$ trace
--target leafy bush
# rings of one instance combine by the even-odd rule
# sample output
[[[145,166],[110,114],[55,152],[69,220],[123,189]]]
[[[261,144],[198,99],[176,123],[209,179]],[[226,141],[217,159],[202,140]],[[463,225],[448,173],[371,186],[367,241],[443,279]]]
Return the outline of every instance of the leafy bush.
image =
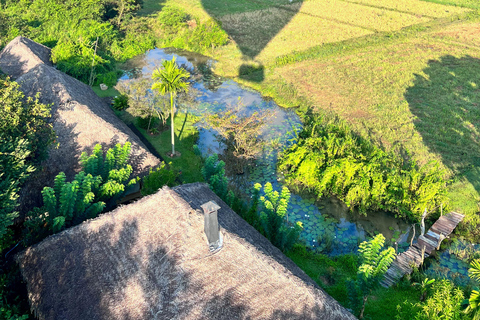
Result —
[[[225,45],[228,41],[228,35],[221,27],[220,23],[212,19],[210,19],[200,24],[200,25],[195,28],[189,40],[190,44],[195,45],[196,43],[199,48],[204,50]]]
[[[374,289],[378,287],[381,280],[387,271],[389,266],[395,258],[395,250],[391,247],[382,251],[384,245],[385,239],[382,234],[379,234],[369,241],[362,242],[359,247],[359,251],[361,259],[361,264],[358,269],[357,273],[357,277],[355,281],[350,281],[347,285],[350,303],[353,310],[359,313],[359,319],[363,319],[365,307],[368,298]]]
[[[143,186],[140,193],[144,196],[156,193],[160,188],[166,185],[172,187],[178,184],[176,181],[178,174],[171,166],[173,164],[169,163],[169,167],[168,170],[162,161],[161,166],[153,170],[150,170],[149,175],[143,178]]]
[[[120,94],[120,95],[114,97],[113,104],[112,102],[112,107],[116,110],[120,111],[125,110],[129,106],[128,102],[129,100],[128,96],[124,94]]]
[[[111,202],[121,196],[127,184],[135,182],[135,180],[128,181],[133,169],[127,163],[130,153],[131,145],[128,141],[123,146],[119,144],[108,150],[104,157],[101,145],[96,145],[90,157],[85,152],[79,157],[84,170],[77,174],[72,182],[67,182],[65,174],[61,172],[55,178],[54,187],[45,187],[42,191],[43,207],[32,210],[29,214],[25,223],[26,229],[25,242],[32,243],[40,240],[49,234],[58,232],[65,228],[79,223],[89,218],[94,218],[107,207],[106,201]]]
[[[46,157],[48,146],[53,142],[54,134],[51,125],[47,123],[50,115],[50,107],[39,103],[37,99],[25,99],[17,83],[0,76],[0,177],[0,240],[0,252],[9,244],[8,240],[10,233],[8,227],[12,225],[14,220],[19,215],[16,211],[18,195],[21,186],[38,166],[38,161]]]
[[[336,195],[351,208],[357,207],[361,213],[366,214],[367,210],[385,210],[396,213],[399,217],[405,217],[415,220],[419,220],[424,210],[432,210],[445,201],[445,186],[444,173],[439,169],[437,164],[431,164],[420,167],[413,160],[404,158],[391,152],[384,151],[370,142],[363,139],[350,130],[345,123],[338,120],[327,120],[322,117],[313,117],[306,120],[305,126],[296,144],[284,151],[279,163],[279,169],[285,173],[286,181],[290,186],[316,193],[318,197],[329,195]]]
[[[141,128],[147,130],[150,128],[157,126],[159,122],[159,120],[157,117],[153,116],[148,116],[146,117],[136,117],[137,125]]]
[[[174,6],[165,6],[159,14],[157,19],[167,32],[171,33],[175,33],[179,31],[187,26],[187,22],[189,18],[188,14],[184,10]]]
[[[453,283],[447,280],[436,280],[431,287],[431,293],[423,303],[410,304],[412,306],[405,305],[397,306],[398,312],[395,319],[400,320],[406,319],[425,320],[430,320],[451,319],[462,320],[473,319],[463,311],[462,304],[464,300],[464,296],[463,291],[459,288],[454,286]]]
[[[274,191],[271,183],[267,183],[263,188],[264,195],[259,197],[259,208],[262,225],[265,236],[277,247],[283,251],[290,250],[297,240],[302,229],[301,223],[297,222],[296,224],[288,223],[286,219],[288,203],[289,203],[290,195],[289,189],[284,186],[279,194],[278,191]],[[262,187],[258,182],[254,187],[256,191],[255,195],[259,195]]]
[[[225,201],[228,191],[228,181],[225,175],[225,163],[218,160],[218,156],[216,153],[215,155],[208,157],[205,162],[204,167],[200,170],[205,180],[210,186],[210,187],[221,199]]]
[[[101,84],[101,83],[105,84],[110,87],[112,87],[117,83],[118,75],[119,77],[119,72],[115,71],[111,71],[106,73],[97,75],[97,84]]]

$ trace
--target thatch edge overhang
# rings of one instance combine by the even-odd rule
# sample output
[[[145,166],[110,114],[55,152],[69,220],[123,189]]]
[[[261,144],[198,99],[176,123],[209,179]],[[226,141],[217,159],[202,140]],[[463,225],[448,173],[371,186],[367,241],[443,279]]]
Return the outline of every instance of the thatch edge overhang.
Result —
[[[0,69],[5,73],[9,75],[14,79],[16,79],[26,73],[39,64],[44,64],[52,66],[50,59],[51,49],[43,45],[22,36],[17,36],[4,47],[0,53]]]
[[[300,299],[298,303],[302,301],[311,301],[304,305],[306,312],[301,315],[294,313],[281,313],[284,319],[356,319],[350,313],[327,294],[297,266],[287,257],[234,212],[209,189],[207,185],[199,183],[195,183],[177,187],[173,189],[165,187],[156,194],[144,198],[132,204],[120,207],[113,211],[47,238],[42,242],[25,250],[15,257],[18,262],[27,285],[32,311],[41,319],[56,319],[52,317],[43,317],[38,304],[38,282],[31,282],[35,277],[35,273],[41,272],[47,265],[42,264],[37,268],[27,260],[31,259],[44,258],[43,252],[48,254],[53,250],[63,250],[61,246],[65,241],[75,243],[75,238],[94,225],[98,226],[119,219],[117,224],[121,222],[124,217],[134,214],[148,202],[160,200],[158,207],[167,206],[167,212],[163,212],[164,215],[179,215],[170,222],[178,220],[180,233],[174,238],[166,238],[167,242],[179,242],[184,246],[192,245],[202,249],[205,245],[205,257],[209,256],[206,241],[202,244],[184,242],[192,239],[192,234],[198,241],[198,232],[201,228],[198,223],[203,215],[197,210],[199,205],[211,200],[215,201],[220,205],[219,218],[222,233],[226,236],[227,244],[218,254],[209,258],[200,258],[203,262],[210,258],[213,268],[221,267],[217,263],[239,248],[244,248],[239,251],[235,251],[228,261],[238,253],[243,252],[253,256],[253,264],[241,266],[247,274],[249,268],[269,269],[270,275],[264,284],[254,284],[257,288],[258,295],[262,296],[261,290],[266,290],[280,278],[288,279],[289,287],[281,287],[285,290],[284,298],[295,299]],[[180,265],[180,270],[196,268],[196,264],[188,261],[181,249],[179,253],[186,262]],[[255,297],[246,296],[241,298],[249,303],[244,308],[255,308]],[[220,286],[231,280],[226,278],[214,280],[224,282]],[[267,317],[255,317],[255,319],[275,319]],[[272,312],[276,311],[275,306],[268,306]],[[168,250],[168,255],[173,256],[175,251]],[[53,269],[43,273],[59,271]],[[162,220],[157,223],[170,223]],[[274,294],[283,294],[276,290]],[[198,319],[193,315],[188,318]],[[171,211],[172,206],[173,202],[175,209]],[[294,296],[301,294],[303,298]],[[195,252],[203,251],[196,248]],[[60,253],[59,259],[65,253]],[[206,271],[202,269],[200,275]],[[219,304],[225,302],[220,299]],[[232,269],[233,274],[238,272]],[[164,245],[175,245],[170,243]],[[186,297],[191,299],[195,297]]]

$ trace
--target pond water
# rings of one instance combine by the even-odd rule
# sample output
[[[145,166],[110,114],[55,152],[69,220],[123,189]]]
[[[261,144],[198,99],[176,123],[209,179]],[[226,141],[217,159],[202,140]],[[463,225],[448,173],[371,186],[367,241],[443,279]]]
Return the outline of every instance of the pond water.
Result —
[[[188,111],[200,116],[204,113],[216,112],[235,107],[241,99],[241,112],[248,114],[260,110],[266,110],[270,116],[262,129],[262,137],[266,142],[275,142],[266,147],[253,166],[242,176],[231,174],[228,178],[242,190],[247,190],[257,182],[263,184],[271,182],[275,190],[280,190],[282,186],[282,173],[276,171],[278,151],[295,141],[296,133],[302,127],[300,119],[293,110],[280,108],[273,100],[261,96],[258,92],[243,87],[231,79],[220,78],[211,72],[215,61],[203,56],[173,49],[154,49],[127,62],[121,68],[126,71],[120,81],[125,81],[140,78],[150,78],[154,69],[161,65],[162,58],[169,60],[175,56],[178,64],[182,65],[194,75],[191,87],[195,89],[195,107],[190,107]],[[367,218],[351,212],[343,203],[333,198],[318,200],[313,196],[292,194],[289,207],[288,220],[292,222],[301,221],[304,227],[301,237],[309,245],[332,255],[355,252],[359,243],[369,236],[381,233],[390,241],[398,243],[399,251],[408,247],[412,233],[410,225],[386,213],[380,212],[369,212]],[[199,125],[200,136],[198,145],[204,156],[223,152],[223,145],[216,140],[214,130],[208,130]]]

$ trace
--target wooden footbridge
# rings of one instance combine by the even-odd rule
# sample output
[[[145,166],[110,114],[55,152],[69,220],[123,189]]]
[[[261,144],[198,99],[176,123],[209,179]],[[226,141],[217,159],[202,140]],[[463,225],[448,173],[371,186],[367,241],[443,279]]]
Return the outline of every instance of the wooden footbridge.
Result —
[[[384,278],[381,283],[382,286],[389,287],[394,284],[406,274],[410,274],[413,270],[413,266],[419,267],[423,263],[424,259],[430,255],[439,248],[441,243],[446,237],[450,235],[459,223],[465,216],[455,212],[451,212],[440,217],[431,227],[425,235],[419,236],[417,242],[406,251],[398,255],[386,273]]]

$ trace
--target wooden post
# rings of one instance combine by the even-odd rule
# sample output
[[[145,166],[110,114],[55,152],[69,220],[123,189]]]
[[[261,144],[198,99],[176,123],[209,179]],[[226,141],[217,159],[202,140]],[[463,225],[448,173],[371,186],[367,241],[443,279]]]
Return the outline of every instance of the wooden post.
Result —
[[[410,246],[414,245],[413,244],[414,239],[415,235],[415,224],[412,225],[413,230],[413,234],[411,239]]]
[[[94,65],[96,54],[98,43],[99,37],[97,36],[95,43],[94,55],[92,61],[91,72],[89,82],[89,86],[91,86],[93,85],[94,77]]]
[[[443,203],[441,203],[441,216],[443,216]]]

